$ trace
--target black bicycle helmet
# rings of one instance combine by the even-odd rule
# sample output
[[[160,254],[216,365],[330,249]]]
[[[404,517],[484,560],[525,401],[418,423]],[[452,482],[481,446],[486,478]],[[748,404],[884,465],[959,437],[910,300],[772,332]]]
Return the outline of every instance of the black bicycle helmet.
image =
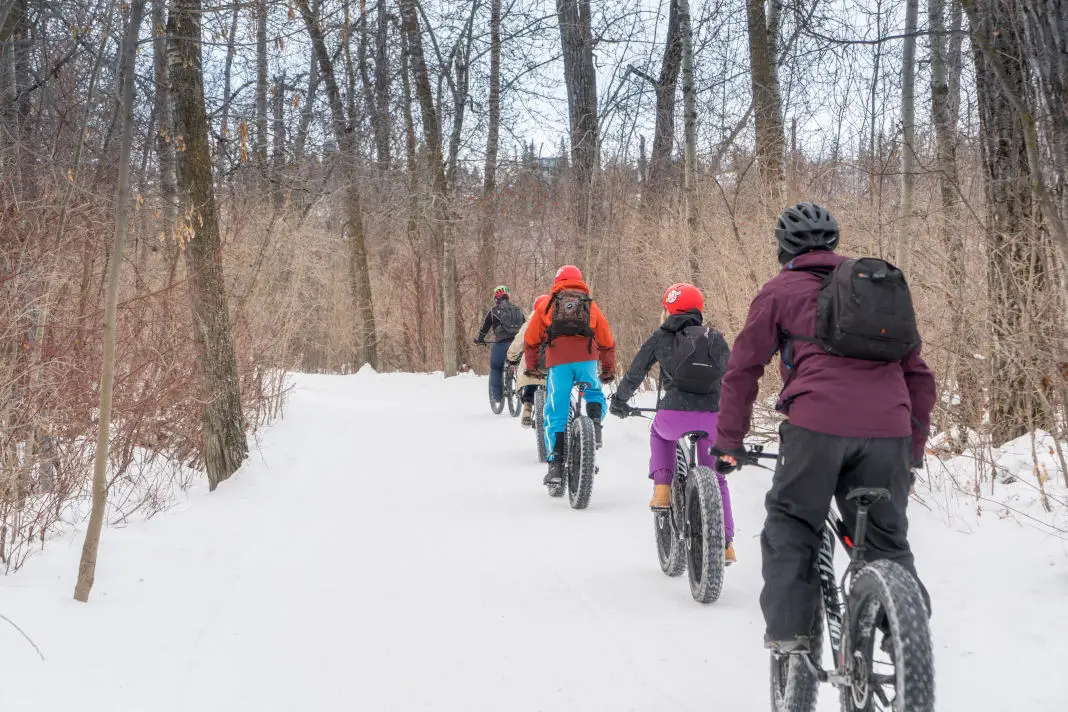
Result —
[[[837,222],[827,209],[817,204],[803,202],[784,210],[778,218],[775,233],[778,244],[780,261],[785,263],[793,257],[812,250],[834,250],[839,242],[839,228]]]

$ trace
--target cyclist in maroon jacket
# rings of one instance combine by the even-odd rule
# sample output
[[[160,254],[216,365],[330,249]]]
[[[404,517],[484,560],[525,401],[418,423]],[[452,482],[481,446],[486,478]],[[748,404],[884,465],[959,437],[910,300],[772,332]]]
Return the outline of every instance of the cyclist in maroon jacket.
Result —
[[[833,496],[846,522],[854,521],[855,505],[844,497],[854,487],[884,487],[892,497],[870,509],[870,559],[892,559],[917,575],[907,536],[906,506],[910,484],[910,468],[920,464],[936,394],[934,377],[916,348],[900,362],[880,362],[834,356],[813,342],[785,339],[784,334],[814,334],[821,277],[811,267],[832,268],[845,259],[834,252],[840,240],[837,222],[824,207],[803,202],[782,212],[775,232],[782,271],[763,286],[751,304],[745,326],[735,340],[722,386],[715,452],[729,467],[741,454],[763,370],[777,352],[782,354],[780,369],[785,384],[776,408],[787,417],[780,427],[780,447],[774,479],[766,498],[767,516],[761,538],[764,586],[760,599],[766,623],[766,645],[783,653],[806,649],[820,602],[820,583],[815,565],[823,523]]]

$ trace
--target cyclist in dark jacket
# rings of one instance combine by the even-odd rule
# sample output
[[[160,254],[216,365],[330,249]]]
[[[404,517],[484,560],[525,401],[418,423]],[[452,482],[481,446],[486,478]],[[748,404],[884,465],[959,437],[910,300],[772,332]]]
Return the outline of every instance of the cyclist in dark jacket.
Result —
[[[910,466],[919,466],[935,398],[935,379],[916,348],[900,362],[880,362],[835,356],[806,341],[784,340],[783,334],[814,335],[821,276],[800,268],[834,266],[846,259],[833,253],[839,242],[838,224],[824,207],[805,202],[785,210],[777,221],[776,235],[782,272],[764,285],[751,304],[745,326],[735,340],[722,388],[722,403],[714,452],[730,466],[744,453],[743,440],[748,431],[760,376],[776,352],[786,351],[780,370],[785,385],[777,407],[788,419],[780,425],[780,447],[774,479],[766,500],[767,517],[761,537],[764,586],[761,596],[768,647],[783,652],[805,651],[811,642],[812,628],[820,602],[820,584],[815,565],[821,532],[831,499],[836,498],[845,522],[854,522],[856,506],[844,497],[854,487],[881,487],[891,491],[891,500],[876,504],[870,511],[868,558],[895,560],[918,578],[907,536],[906,506],[910,484]]]
[[[477,344],[486,344],[486,335],[492,330],[494,338],[490,360],[489,388],[491,400],[499,403],[503,398],[503,370],[508,350],[516,334],[525,321],[525,317],[519,307],[511,304],[508,286],[500,285],[494,289],[494,305],[487,313],[478,335],[473,341]]]
[[[663,365],[671,360],[676,344],[676,335],[689,327],[703,327],[703,296],[698,288],[690,284],[681,283],[670,286],[662,299],[663,311],[661,325],[645,342],[633,360],[627,373],[622,379],[609,407],[610,413],[625,418],[629,412],[627,403],[655,364],[661,363],[657,412],[650,429],[650,453],[649,476],[654,481],[654,494],[650,506],[655,509],[670,507],[670,487],[674,474],[676,441],[686,433],[703,432],[708,434],[699,441],[697,451],[699,464],[714,467],[715,459],[709,452],[716,432],[720,395],[720,380],[726,369],[730,350],[722,334],[712,328],[708,329],[710,363],[706,393],[681,391]],[[728,563],[734,563],[736,559],[733,543],[734,525],[727,481],[724,475],[717,473],[722,500]]]

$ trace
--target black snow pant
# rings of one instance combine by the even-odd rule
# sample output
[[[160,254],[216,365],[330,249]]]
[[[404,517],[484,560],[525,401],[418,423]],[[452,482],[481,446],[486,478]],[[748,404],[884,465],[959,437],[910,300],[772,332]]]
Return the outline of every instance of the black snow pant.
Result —
[[[856,487],[888,488],[892,497],[876,504],[869,510],[866,557],[869,561],[888,559],[897,562],[919,580],[907,537],[906,507],[910,485],[910,458],[911,438],[850,438],[819,433],[784,422],[780,427],[780,449],[772,486],[766,497],[767,518],[761,535],[763,588],[760,598],[769,640],[784,641],[809,636],[822,600],[817,564],[822,529],[833,496],[847,527],[852,530],[857,508],[845,496]],[[921,582],[920,586],[929,611],[929,595]]]
[[[530,385],[523,387],[521,393],[521,403],[533,405],[535,400],[535,394],[537,387],[536,385]]]

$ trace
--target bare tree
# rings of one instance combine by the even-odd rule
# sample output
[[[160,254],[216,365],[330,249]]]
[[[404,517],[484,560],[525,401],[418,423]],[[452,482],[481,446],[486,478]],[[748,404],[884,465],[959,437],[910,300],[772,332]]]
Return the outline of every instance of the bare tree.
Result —
[[[765,8],[766,0],[747,0],[747,13],[753,105],[756,128],[756,150],[761,177],[764,185],[777,190],[783,179],[784,132],[780,91],[777,72],[778,27],[768,22],[768,14]]]
[[[691,18],[688,0],[677,0],[682,42],[683,46],[682,57],[684,108],[685,180],[684,185],[686,201],[687,246],[690,277],[692,281],[699,281],[700,268],[695,245],[698,229],[698,204],[696,159],[696,131],[697,115],[695,91],[693,75],[693,35]]]
[[[997,379],[990,395],[990,416],[995,444],[1001,444],[1037,427],[1049,428],[1050,420],[1038,379],[1047,371],[1041,311],[1050,309],[1052,300],[1043,296],[1049,284],[1041,229],[1034,219],[1036,215],[1025,123],[1021,122],[1014,105],[1028,97],[1030,79],[1021,46],[1019,21],[1010,3],[994,0],[965,0],[971,25],[980,125],[980,142],[986,202],[986,233],[989,264],[988,272],[993,338],[990,366]]]
[[[109,458],[109,439],[115,377],[116,352],[117,310],[122,263],[127,237],[127,220],[130,198],[130,159],[134,125],[133,121],[136,49],[145,8],[145,0],[135,0],[131,4],[127,30],[122,47],[121,73],[123,80],[121,91],[122,125],[120,143],[120,158],[115,213],[115,236],[109,260],[109,270],[103,334],[103,354],[97,436],[92,489],[92,506],[82,550],[74,596],[78,602],[87,602],[94,582],[101,533],[107,501],[107,469]]]
[[[403,25],[407,38],[411,70],[421,110],[428,171],[432,180],[433,192],[433,229],[440,235],[439,242],[442,247],[442,279],[444,372],[446,377],[456,376],[458,369],[458,349],[456,287],[456,261],[454,237],[448,206],[448,187],[443,160],[440,124],[435,106],[424,54],[415,0],[398,0]]]
[[[256,0],[255,10],[256,26],[256,91],[255,96],[256,108],[255,121],[256,131],[254,149],[254,158],[258,168],[265,176],[267,169],[268,122],[268,70],[267,47],[267,19],[268,13],[267,0]]]
[[[661,69],[658,79],[648,75],[631,66],[630,70],[653,84],[656,98],[656,111],[652,151],[649,159],[647,179],[642,195],[644,206],[649,207],[659,202],[665,190],[671,165],[675,134],[675,112],[678,78],[681,67],[683,51],[683,39],[678,0],[670,0],[667,36],[661,63]],[[644,157],[644,137],[640,148]]]
[[[234,474],[248,454],[225,280],[221,256],[221,243],[213,181],[201,62],[201,23],[203,12],[201,0],[173,0],[168,22],[168,57],[171,76],[176,134],[183,147],[177,154],[177,181],[182,207],[193,316],[193,330],[197,351],[197,369],[202,400],[203,458],[211,490]]]
[[[217,171],[220,177],[224,174],[230,131],[229,121],[232,98],[232,70],[236,47],[236,36],[241,5],[235,2],[232,9],[230,26],[227,35],[227,47],[224,64],[223,85],[224,96],[221,111],[219,142],[217,153]]]
[[[338,146],[347,184],[345,204],[345,228],[350,247],[349,254],[351,282],[359,320],[357,341],[360,352],[356,357],[358,364],[369,363],[374,368],[378,368],[378,348],[367,254],[362,200],[357,175],[353,165],[357,154],[354,134],[350,127],[355,120],[352,116],[347,121],[333,65],[318,18],[312,13],[307,0],[296,0],[318,58],[320,71],[326,87],[328,104],[331,112],[333,134]],[[354,101],[350,101],[350,111],[354,111]]]
[[[501,0],[490,0],[490,41],[488,107],[488,121],[480,229],[479,294],[484,295],[489,291],[496,263],[495,225],[496,211],[496,179],[500,126],[500,66],[501,44],[500,28],[501,20]]]
[[[916,34],[918,22],[918,0],[906,0],[906,9],[905,32],[902,65],[902,169],[901,198],[899,211],[898,262],[903,269],[907,270],[911,249],[913,223],[915,174],[917,162],[915,147],[915,112]]]
[[[166,250],[168,269],[167,285],[173,282],[179,253],[177,244],[172,235],[177,222],[177,193],[175,171],[174,128],[166,52],[165,13],[166,0],[152,0],[151,15],[155,88],[156,95],[154,109],[156,113],[158,126],[155,144],[157,154],[161,204],[159,236]]]
[[[583,247],[588,246],[593,208],[592,183],[599,164],[599,138],[596,75],[596,70],[593,60],[593,44],[590,0],[556,0],[568,102],[571,146],[571,165],[575,191],[574,200],[576,223],[580,231]]]
[[[392,162],[390,141],[392,131],[389,102],[390,98],[390,69],[388,57],[389,27],[389,17],[387,7],[387,0],[378,0],[375,42],[374,89],[375,104],[374,121],[374,131],[377,161],[381,169],[390,169]]]

